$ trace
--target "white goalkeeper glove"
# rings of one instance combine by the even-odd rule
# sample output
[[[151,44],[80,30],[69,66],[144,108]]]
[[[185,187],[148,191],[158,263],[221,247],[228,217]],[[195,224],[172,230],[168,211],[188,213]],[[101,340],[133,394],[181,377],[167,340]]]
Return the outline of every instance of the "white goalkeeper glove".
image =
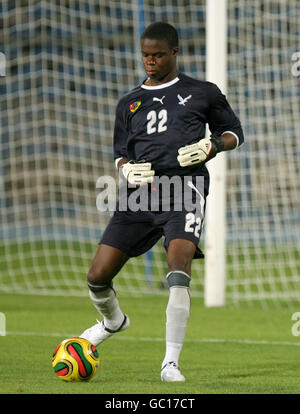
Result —
[[[181,167],[189,166],[200,163],[204,163],[216,156],[216,154],[224,150],[224,143],[222,140],[215,137],[210,138],[212,139],[205,138],[193,144],[182,147],[178,149],[178,154],[177,159]]]
[[[130,184],[137,185],[142,185],[153,182],[153,178],[155,171],[151,169],[151,163],[142,161],[136,162],[138,161],[130,161],[122,165],[122,172],[125,178]]]

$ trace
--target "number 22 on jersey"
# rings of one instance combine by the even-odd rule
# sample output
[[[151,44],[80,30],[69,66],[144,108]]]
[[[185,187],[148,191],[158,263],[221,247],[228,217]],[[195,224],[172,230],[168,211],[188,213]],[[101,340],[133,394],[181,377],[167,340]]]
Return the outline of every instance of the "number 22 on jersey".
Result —
[[[147,134],[152,134],[157,132],[159,133],[163,132],[167,130],[167,111],[166,109],[162,109],[159,111],[151,110],[147,115]]]

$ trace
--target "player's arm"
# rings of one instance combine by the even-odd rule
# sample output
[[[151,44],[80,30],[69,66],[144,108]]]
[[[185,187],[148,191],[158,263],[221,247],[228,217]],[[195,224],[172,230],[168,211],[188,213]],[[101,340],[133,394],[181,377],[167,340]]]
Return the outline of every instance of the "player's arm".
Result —
[[[116,159],[115,160],[115,165],[118,170],[125,164],[130,160],[126,157],[120,157]]]
[[[225,145],[224,150],[231,150],[243,144],[244,142],[244,136],[240,121],[227,100],[225,95],[221,91],[215,84],[209,83],[209,87],[207,91],[207,98],[209,102],[209,107],[207,121],[211,132],[213,136],[221,137]]]
[[[113,141],[114,159],[116,168],[119,169],[124,163],[128,162],[127,153],[128,128],[126,122],[126,118],[124,114],[124,106],[122,98],[118,104],[116,108],[115,120],[114,129]]]
[[[224,133],[220,136],[220,138],[224,144],[224,149],[222,150],[226,151],[235,149],[239,144],[239,140],[237,135],[229,131]]]
[[[231,150],[241,145],[244,141],[244,137],[240,122],[224,96],[216,85],[210,84],[210,89],[209,97],[210,101],[208,117],[208,122],[212,135],[210,139],[206,138],[202,139],[195,143],[179,148],[177,157],[179,164],[183,167],[206,162],[215,157],[219,152]]]

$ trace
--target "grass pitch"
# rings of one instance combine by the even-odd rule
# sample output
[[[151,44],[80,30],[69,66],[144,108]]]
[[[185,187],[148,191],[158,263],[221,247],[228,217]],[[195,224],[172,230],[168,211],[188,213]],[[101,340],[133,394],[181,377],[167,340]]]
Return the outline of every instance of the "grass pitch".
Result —
[[[96,312],[88,298],[0,294],[0,311],[6,315],[6,336],[0,336],[0,394],[190,394],[298,394],[300,390],[300,338],[292,335],[291,329],[295,321],[291,320],[292,314],[300,309],[273,309],[263,310],[259,307],[219,308],[204,308],[202,299],[192,298],[192,311],[185,342],[180,361],[181,369],[186,378],[186,383],[162,383],[160,379],[160,365],[165,351],[165,312],[167,297],[154,296],[136,297],[119,297],[122,310],[130,315],[131,325],[127,330],[116,335],[98,347],[102,365],[94,378],[89,383],[65,383],[56,376],[51,366],[52,353],[59,342],[67,337],[78,335],[87,327],[95,323]]]

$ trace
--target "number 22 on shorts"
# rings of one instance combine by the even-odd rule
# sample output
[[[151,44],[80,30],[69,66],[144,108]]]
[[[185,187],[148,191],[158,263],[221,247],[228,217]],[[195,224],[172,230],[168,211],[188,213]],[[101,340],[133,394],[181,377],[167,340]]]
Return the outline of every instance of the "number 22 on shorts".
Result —
[[[186,217],[185,232],[195,233],[193,234],[197,237],[200,237],[200,233],[202,222],[201,217],[195,217],[195,214],[190,212],[186,214]]]

